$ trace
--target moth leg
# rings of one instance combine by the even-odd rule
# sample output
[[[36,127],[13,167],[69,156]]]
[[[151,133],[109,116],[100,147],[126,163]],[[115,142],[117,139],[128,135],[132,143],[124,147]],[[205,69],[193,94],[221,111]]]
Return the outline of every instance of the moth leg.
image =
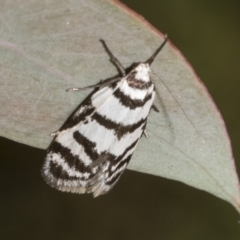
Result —
[[[93,168],[97,166],[99,166],[103,163],[109,160],[109,154],[101,154],[96,160],[91,163],[88,167]]]
[[[152,107],[153,110],[157,112],[160,112],[158,108],[157,108],[155,104],[153,104]]]
[[[146,129],[145,131],[144,129],[143,133],[145,137],[149,139],[150,137],[147,133]]]
[[[59,132],[60,131],[56,131],[52,133],[51,132],[50,136],[56,136]]]
[[[101,81],[98,83],[93,85],[85,86],[87,87],[72,88],[66,89],[67,93],[69,91],[78,91],[87,89],[100,87],[101,88],[107,86],[116,82],[119,81],[120,77],[115,77],[113,78],[102,81]]]
[[[100,39],[100,40],[102,43],[104,48],[110,57],[110,61],[115,65],[122,76],[125,76],[126,74],[124,67],[122,65],[116,57],[114,57],[114,56],[107,46],[104,40]]]

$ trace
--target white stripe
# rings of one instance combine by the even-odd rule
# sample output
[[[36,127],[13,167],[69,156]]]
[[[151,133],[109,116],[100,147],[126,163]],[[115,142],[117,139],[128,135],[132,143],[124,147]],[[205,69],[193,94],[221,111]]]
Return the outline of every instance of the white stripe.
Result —
[[[141,127],[137,128],[133,133],[131,133],[124,135],[119,141],[118,139],[114,133],[114,132],[115,131],[106,129],[106,128],[98,123],[94,120],[86,124],[84,124],[78,129],[81,134],[91,141],[95,143],[96,143],[96,149],[98,153],[100,153],[104,151],[107,151],[112,154],[116,156],[118,156],[122,154],[128,146],[129,146],[138,139],[139,139],[142,133]]]
[[[125,163],[122,167],[116,170],[107,180],[107,181],[111,181],[113,177],[114,177],[119,173],[123,171],[126,167],[128,163]]]
[[[122,85],[119,88],[123,93],[131,98],[131,99],[136,100],[143,100],[146,96],[149,93],[153,92],[154,87],[153,84],[150,88],[146,89],[137,89],[133,88],[128,85],[127,81],[124,81]]]
[[[115,169],[117,169],[120,164],[126,159],[127,159],[127,157],[133,153],[137,145],[136,143],[135,147],[134,147],[128,151],[124,157],[116,164],[111,167],[111,171],[115,171]]]
[[[97,113],[113,121],[118,124],[127,125],[131,125],[141,120],[141,119],[145,119],[148,115],[153,102],[155,96],[155,92],[153,92],[152,97],[148,102],[146,102],[144,106],[133,109],[132,110],[127,107],[123,106],[117,98],[113,95],[106,100],[101,106],[97,108]],[[99,104],[93,103],[95,107]]]
[[[79,132],[89,140],[95,143],[96,143],[96,149],[98,153],[108,150],[112,143],[117,139],[115,135],[114,136],[114,131],[110,130],[107,129],[99,124],[94,120],[92,121],[91,121],[86,124],[82,124],[78,129]]]

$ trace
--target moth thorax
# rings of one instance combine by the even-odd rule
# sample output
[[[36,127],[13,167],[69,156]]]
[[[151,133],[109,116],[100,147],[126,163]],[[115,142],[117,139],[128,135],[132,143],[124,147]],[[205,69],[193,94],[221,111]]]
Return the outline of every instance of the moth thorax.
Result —
[[[140,80],[145,82],[149,82],[150,80],[149,74],[150,70],[149,64],[147,63],[139,63],[135,69],[133,70],[136,72],[135,77],[136,80]]]

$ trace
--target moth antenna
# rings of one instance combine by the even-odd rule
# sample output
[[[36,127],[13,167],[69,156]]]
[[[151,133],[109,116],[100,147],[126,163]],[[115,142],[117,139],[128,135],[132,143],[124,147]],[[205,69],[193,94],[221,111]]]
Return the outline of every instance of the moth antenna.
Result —
[[[110,50],[107,45],[103,39],[100,39],[101,44],[102,43],[105,50],[108,54],[110,58],[110,61],[114,64],[121,75],[124,76],[126,75],[125,69],[124,68],[120,62],[113,54]]]
[[[146,62],[147,63],[150,65],[151,65],[155,58],[162,49],[167,42],[168,41],[168,37],[169,36],[165,35],[165,40],[164,41],[160,46],[153,54]]]

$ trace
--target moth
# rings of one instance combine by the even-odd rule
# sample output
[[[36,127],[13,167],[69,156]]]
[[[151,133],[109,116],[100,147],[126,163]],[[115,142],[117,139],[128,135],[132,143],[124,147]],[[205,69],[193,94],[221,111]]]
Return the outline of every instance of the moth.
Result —
[[[120,74],[116,77],[103,81],[101,81],[97,84],[81,88],[71,88],[66,91],[77,91],[85,89],[94,88],[93,92],[83,101],[58,131],[52,134],[54,138],[47,150],[47,154],[42,169],[42,176],[49,185],[59,190],[74,193],[92,193],[94,197],[107,193],[116,184],[129,162],[140,138],[143,134],[147,123],[147,119],[151,109],[158,110],[154,104],[155,91],[155,87],[149,75],[151,65],[158,54],[167,42],[167,36],[160,46],[147,61],[133,64],[127,71],[109,49],[104,41],[100,40],[111,61],[116,67]]]

